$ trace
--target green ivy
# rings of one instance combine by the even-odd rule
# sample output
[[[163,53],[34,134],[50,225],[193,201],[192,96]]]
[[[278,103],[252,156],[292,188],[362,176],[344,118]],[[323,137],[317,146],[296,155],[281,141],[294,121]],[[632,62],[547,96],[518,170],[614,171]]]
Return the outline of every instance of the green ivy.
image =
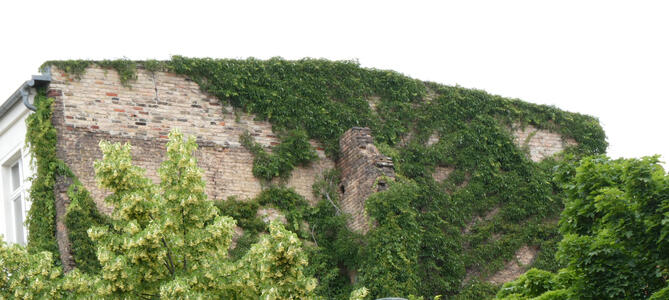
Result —
[[[75,79],[79,80],[89,66],[96,65],[106,69],[113,69],[117,71],[122,85],[129,87],[131,86],[131,82],[137,80],[136,68],[137,70],[137,62],[131,60],[123,59],[98,61],[86,60],[49,61],[46,62],[40,66],[39,71],[45,71],[47,67],[54,66],[68,74],[72,75]],[[159,68],[156,65],[149,62],[148,66],[155,68]]]
[[[26,120],[27,129],[26,144],[30,148],[31,159],[36,168],[30,189],[30,199],[32,203],[26,219],[29,233],[27,246],[31,253],[38,253],[42,251],[48,251],[53,253],[53,257],[60,257],[55,236],[55,199],[54,188],[56,175],[65,173],[66,167],[56,156],[57,133],[51,122],[52,115],[51,106],[53,99],[46,97],[46,91],[40,90],[36,96],[34,102],[37,109],[35,113],[30,114]],[[60,264],[60,260],[54,259],[55,263]]]
[[[135,81],[137,78],[136,72],[137,66],[136,62],[126,59],[119,59],[115,60],[104,60],[97,63],[100,67],[108,69],[112,69],[116,70],[120,78],[120,82],[126,87],[130,87],[130,82]]]
[[[473,300],[488,299],[492,299],[500,288],[492,284],[474,279],[462,288],[458,294],[448,298],[450,300]]]
[[[259,234],[267,231],[267,225],[257,214],[259,208],[264,207],[271,207],[277,209],[285,216],[288,223],[285,228],[296,233],[301,237],[307,236],[303,222],[309,212],[309,206],[306,200],[292,189],[278,186],[270,186],[255,197],[249,200],[240,200],[235,197],[230,197],[226,200],[215,201],[214,204],[218,208],[222,215],[233,217],[238,222],[237,225],[244,230],[244,234],[239,238],[237,246],[231,253],[232,258],[241,257],[252,243],[257,239]]]
[[[495,295],[494,287],[484,282],[486,277],[500,270],[520,246],[529,245],[542,250],[534,265],[553,271],[562,267],[552,256],[560,238],[555,221],[563,207],[564,191],[552,181],[559,160],[576,160],[585,155],[603,153],[607,146],[605,135],[596,118],[563,111],[551,106],[537,105],[489,94],[482,91],[418,81],[395,72],[362,68],[354,61],[331,61],[320,59],[285,60],[280,58],[235,60],[175,56],[169,61],[129,62],[97,65],[117,69],[122,78],[132,79],[137,65],[151,72],[168,71],[184,75],[198,83],[202,90],[216,96],[224,103],[272,123],[274,132],[281,133],[282,142],[269,153],[253,140],[251,134],[240,137],[241,143],[255,155],[253,174],[268,181],[276,177],[287,177],[295,166],[313,161],[316,157],[307,140],[313,139],[321,143],[330,157],[336,159],[339,155],[339,137],[352,126],[371,127],[378,148],[393,159],[399,183],[367,199],[367,211],[377,224],[364,239],[345,228],[346,218],[338,207],[336,175],[327,174],[314,186],[319,203],[312,208],[298,195],[281,187],[270,187],[248,205],[218,204],[220,210],[243,220],[245,232],[239,243],[248,245],[264,230],[252,212],[262,205],[271,205],[281,210],[300,237],[316,245],[310,252],[310,269],[320,281],[318,293],[328,298],[340,298],[357,285],[368,286],[373,296],[413,294],[428,297],[440,295],[453,299],[478,299]],[[556,159],[549,158],[538,164],[530,161],[525,150],[515,145],[509,129],[517,124],[555,132],[578,142]],[[62,61],[57,67],[67,72],[83,72],[89,64]],[[436,182],[431,176],[439,166],[455,169],[444,182]],[[440,138],[433,146],[426,143],[432,134]],[[478,275],[465,283],[465,271]],[[351,283],[357,271],[358,282]]]
[[[257,215],[258,209],[262,207],[272,207],[278,209],[286,218],[288,222],[287,228],[298,234],[305,242],[305,248],[309,257],[309,263],[306,273],[319,279],[317,294],[328,299],[347,299],[355,287],[351,282],[349,276],[354,276],[359,264],[360,248],[363,243],[361,235],[350,231],[346,226],[346,215],[339,213],[337,187],[339,183],[338,173],[333,169],[324,173],[314,184],[314,192],[321,200],[314,206],[309,206],[304,198],[288,187],[271,186],[253,199],[247,200],[242,200],[232,197],[215,203],[221,214],[233,217],[244,231],[243,235],[237,239],[236,247],[230,251],[231,258],[237,259],[243,256],[248,250],[250,245],[256,241],[260,235],[267,232],[267,226]]]
[[[248,132],[246,132],[240,136],[240,141],[242,145],[254,154],[254,159],[252,173],[257,177],[270,182],[274,177],[288,178],[292,170],[297,166],[305,165],[319,158],[316,153],[309,143],[308,138],[305,132],[298,130],[290,130],[287,134],[283,135],[281,143],[273,148],[272,154],[267,153],[259,143],[255,142],[252,135]]]
[[[305,218],[306,211],[308,208],[308,203],[302,196],[298,194],[291,188],[278,187],[274,186],[263,191],[256,199],[261,206],[270,206],[279,209],[285,216],[288,223],[286,228],[299,234],[303,224],[301,223]]]
[[[94,226],[100,226],[109,223],[108,217],[100,213],[89,193],[81,183],[76,180],[68,189],[67,195],[70,201],[65,216],[65,223],[68,229],[69,238],[71,243],[71,249],[76,266],[83,272],[94,274],[100,270],[100,264],[97,258],[95,245],[88,235],[87,230]]]
[[[421,192],[419,185],[408,183],[398,183],[390,186],[388,190],[371,195],[366,202],[368,212],[373,221],[379,225],[369,233],[366,239],[368,244],[364,249],[360,276],[363,284],[370,289],[372,298],[395,297],[406,295],[422,295],[421,286],[421,280],[418,269],[422,230],[417,221],[418,215],[411,202],[419,196]]]
[[[229,216],[237,221],[237,225],[246,230],[251,230],[255,232],[265,231],[267,229],[265,224],[261,219],[257,217],[257,211],[260,206],[257,201],[245,201],[239,200],[235,197],[228,197],[228,199],[224,201],[215,201],[214,203],[221,213],[221,215]]]
[[[319,285],[316,290],[317,294],[327,299],[346,299],[352,290],[361,286],[360,284],[352,284],[351,279],[355,280],[361,257],[360,252],[364,242],[361,234],[350,231],[346,224],[348,216],[342,213],[339,204],[339,196],[338,187],[340,183],[339,173],[334,169],[325,172],[316,179],[313,186],[313,191],[319,202],[314,206],[310,208],[307,218],[309,229],[307,240],[312,241],[315,247],[307,248],[309,255],[309,266],[307,271],[319,280]]]
[[[241,60],[225,59],[202,59],[174,56],[171,61],[167,62],[169,70],[185,75],[197,82],[203,90],[216,96],[220,99],[272,123],[276,131],[298,129],[305,130],[310,138],[321,141],[329,154],[336,156],[339,146],[339,138],[345,131],[354,126],[368,126],[375,129],[375,137],[379,140],[394,144],[407,130],[409,123],[414,115],[413,105],[418,103],[426,91],[423,83],[394,72],[359,68],[358,62],[348,61],[331,61],[320,59],[305,59],[297,61],[289,61],[279,58],[274,58],[266,61],[254,59]],[[373,113],[368,101],[370,96],[378,96],[383,99],[377,106],[378,114]]]
[[[71,202],[65,215],[65,223],[68,228],[68,234],[72,248],[72,253],[75,263],[82,271],[91,272],[98,270],[99,266],[93,245],[86,232],[91,226],[103,224],[106,220],[97,210],[91,197],[64,162],[56,157],[57,132],[51,121],[53,99],[46,97],[45,91],[40,90],[35,98],[36,111],[28,116],[26,120],[27,130],[26,143],[30,150],[32,159],[36,166],[36,173],[32,179],[30,191],[30,198],[32,204],[27,217],[27,222],[29,231],[28,248],[31,253],[46,251],[53,253],[54,257],[60,257],[55,235],[55,200],[54,187],[57,176],[63,176],[71,178],[75,184],[70,185],[67,193]],[[60,259],[55,259],[54,263],[61,264]]]

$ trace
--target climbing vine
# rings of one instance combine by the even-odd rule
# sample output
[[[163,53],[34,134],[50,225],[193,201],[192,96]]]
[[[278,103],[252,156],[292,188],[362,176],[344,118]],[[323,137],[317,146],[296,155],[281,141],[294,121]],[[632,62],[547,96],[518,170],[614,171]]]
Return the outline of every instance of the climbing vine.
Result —
[[[100,264],[97,258],[95,245],[88,235],[87,230],[94,226],[100,226],[109,223],[108,217],[99,212],[89,193],[82,184],[75,179],[74,183],[69,186],[67,194],[70,201],[65,217],[65,223],[68,229],[68,233],[71,244],[71,248],[75,264],[83,272],[93,274],[100,270]]]
[[[89,60],[48,61],[40,66],[40,71],[45,71],[47,67],[54,66],[68,74],[72,75],[76,79],[81,79],[81,77],[89,66],[96,65],[106,69],[113,69],[118,73],[120,81],[125,87],[131,87],[131,82],[137,80],[137,75],[136,71],[137,67],[137,62],[124,58],[125,59],[95,61]],[[150,63],[146,64],[151,67],[156,66]]]
[[[287,178],[296,166],[305,165],[317,159],[317,155],[309,143],[305,132],[298,130],[292,130],[281,137],[282,141],[279,145],[275,146],[272,153],[267,153],[263,147],[255,141],[250,133],[246,132],[240,136],[240,143],[247,149],[254,154],[254,159],[252,173],[257,177],[269,181],[276,177]]]
[[[305,272],[309,275],[319,279],[319,284],[316,289],[316,293],[326,299],[347,299],[352,291],[360,285],[351,284],[351,276],[356,273],[360,263],[360,253],[363,242],[360,234],[352,232],[346,227],[346,217],[335,204],[339,202],[337,188],[339,181],[337,170],[330,170],[319,176],[314,185],[314,193],[320,200],[316,205],[310,206],[306,200],[292,189],[279,186],[270,186],[253,199],[243,200],[231,197],[223,201],[215,201],[215,205],[223,215],[228,215],[238,221],[238,226],[243,230],[243,234],[237,239],[235,248],[230,251],[231,258],[238,259],[243,256],[253,243],[259,239],[260,234],[267,233],[267,225],[257,213],[260,207],[271,207],[278,210],[286,219],[287,223],[286,228],[294,232],[305,241],[305,249],[309,258],[309,264]]]
[[[47,251],[53,253],[53,257],[60,257],[55,237],[55,201],[54,188],[56,175],[66,173],[66,166],[56,158],[56,151],[57,133],[51,122],[51,106],[53,99],[46,97],[45,91],[41,90],[36,96],[34,101],[37,111],[27,117],[26,122],[27,127],[26,144],[30,148],[31,160],[35,167],[35,172],[30,189],[30,199],[32,203],[26,219],[29,233],[28,240],[28,247],[32,253]]]
[[[65,222],[68,228],[68,233],[72,246],[72,253],[75,262],[80,269],[86,272],[91,272],[100,268],[95,255],[95,249],[87,234],[87,230],[93,225],[99,225],[104,223],[105,219],[97,210],[91,197],[64,162],[56,157],[57,132],[52,123],[52,109],[53,99],[46,97],[45,91],[39,90],[34,101],[37,110],[26,118],[27,131],[26,144],[30,150],[32,161],[36,167],[36,172],[32,180],[30,191],[31,206],[27,216],[27,221],[29,233],[28,242],[28,248],[31,253],[37,253],[43,251],[50,251],[55,258],[60,257],[55,235],[56,231],[55,224],[56,219],[54,185],[58,176],[70,177],[74,182],[69,188],[67,194],[71,202],[65,215]],[[54,259],[54,264],[62,264],[59,259]]]
[[[607,146],[604,132],[594,117],[563,111],[551,106],[537,105],[489,94],[482,91],[418,81],[396,72],[361,68],[356,61],[332,61],[317,59],[290,61],[279,58],[264,60],[203,59],[175,56],[169,61],[135,62],[124,60],[113,63],[83,61],[47,62],[66,72],[80,76],[91,63],[117,70],[124,84],[132,84],[138,67],[154,72],[168,71],[184,75],[198,83],[202,90],[216,96],[224,103],[272,123],[275,132],[282,133],[282,142],[269,153],[254,141],[250,134],[241,137],[241,143],[255,155],[253,175],[266,180],[288,176],[294,167],[317,159],[308,141],[312,139],[321,143],[330,157],[336,159],[339,155],[339,137],[352,126],[371,127],[377,147],[393,159],[398,180],[386,191],[373,195],[367,202],[367,212],[376,224],[364,239],[345,228],[346,217],[338,206],[336,175],[324,176],[314,188],[320,202],[311,207],[298,195],[282,187],[270,187],[247,204],[231,200],[216,204],[222,212],[237,218],[245,233],[238,241],[239,253],[267,228],[255,213],[262,206],[273,206],[284,213],[291,229],[301,238],[314,244],[310,251],[310,269],[320,282],[317,292],[328,298],[340,298],[356,286],[367,286],[371,296],[444,296],[453,299],[492,297],[497,290],[485,279],[501,270],[521,246],[528,245],[541,251],[534,265],[553,271],[562,267],[552,258],[560,235],[555,221],[563,207],[564,192],[553,180],[554,169],[564,160],[576,160],[585,155],[604,153]],[[565,139],[573,139],[576,144],[567,148],[561,156],[535,163],[529,160],[526,151],[515,145],[510,128],[530,126],[559,133]],[[453,170],[442,182],[432,176],[440,168]]]

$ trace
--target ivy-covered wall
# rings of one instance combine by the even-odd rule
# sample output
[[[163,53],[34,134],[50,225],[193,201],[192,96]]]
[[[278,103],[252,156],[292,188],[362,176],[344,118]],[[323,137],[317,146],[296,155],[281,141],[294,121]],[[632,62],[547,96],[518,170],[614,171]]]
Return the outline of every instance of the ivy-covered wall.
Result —
[[[550,157],[534,163],[530,158],[530,150],[515,142],[512,128],[533,128],[558,133],[567,149],[558,159],[567,160],[604,152],[607,146],[604,133],[595,118],[556,109],[492,95],[479,91],[419,81],[395,72],[361,68],[356,62],[307,59],[292,62],[278,58],[267,60],[224,60],[174,57],[169,61],[144,61],[93,62],[85,61],[49,62],[61,76],[59,97],[63,103],[61,132],[77,133],[64,146],[83,154],[92,151],[79,141],[107,138],[120,141],[129,133],[140,150],[170,128],[156,126],[154,114],[169,113],[189,118],[173,117],[167,124],[182,122],[184,131],[197,136],[201,145],[221,152],[211,160],[200,158],[206,173],[210,164],[223,161],[234,145],[207,141],[207,134],[216,134],[212,126],[225,127],[229,124],[251,124],[245,149],[248,174],[263,178],[258,196],[244,202],[228,199],[218,205],[223,212],[238,217],[244,233],[237,243],[238,254],[266,228],[256,215],[259,207],[272,206],[283,212],[292,229],[308,243],[311,272],[319,279],[319,293],[328,298],[341,298],[357,286],[368,286],[373,297],[418,295],[427,296],[441,295],[454,299],[480,299],[494,295],[495,287],[486,281],[512,259],[517,249],[526,246],[540,250],[532,265],[553,271],[560,267],[552,257],[558,238],[555,221],[562,208],[562,191],[552,181],[553,171],[560,161]],[[370,127],[376,148],[393,160],[397,180],[386,190],[372,195],[366,202],[366,210],[373,225],[364,238],[346,228],[346,214],[341,212],[339,174],[323,163],[340,157],[339,139],[344,132],[353,126]],[[303,195],[283,186],[302,165],[318,166],[310,177],[314,189],[309,206]],[[117,82],[113,89],[81,94],[69,88],[83,84],[104,86]],[[156,77],[188,78],[192,83],[156,88]],[[272,132],[254,131],[250,114],[272,124]],[[227,177],[212,173],[207,184],[225,190]],[[324,147],[317,162],[307,146]],[[264,139],[271,141],[263,146],[294,145],[286,147],[252,149]],[[224,107],[231,117],[223,120],[214,119]],[[76,109],[68,109],[68,99],[80,99]],[[192,127],[191,120],[201,120],[210,126]],[[77,174],[83,183],[93,174]],[[147,151],[139,155],[162,156],[157,152]],[[201,90],[212,97],[192,96]],[[433,176],[436,170],[450,170],[439,176]],[[110,126],[105,134],[99,133],[103,126]],[[237,132],[235,142],[243,132]]]
[[[106,140],[133,144],[133,155],[136,163],[147,170],[147,175],[154,180],[158,180],[157,170],[164,157],[164,144],[167,140],[167,132],[172,128],[180,128],[184,134],[196,136],[199,147],[196,155],[201,164],[206,167],[203,175],[207,181],[207,193],[211,199],[222,199],[232,196],[252,198],[262,191],[263,181],[253,175],[259,169],[253,165],[254,155],[241,145],[239,136],[247,132],[264,150],[279,145],[285,135],[273,132],[271,124],[239,111],[201,90],[197,84],[173,73],[159,72],[152,73],[144,69],[137,70],[132,87],[124,87],[116,71],[93,66],[78,77],[54,66],[50,91],[55,101],[53,120],[58,132],[57,155],[71,168],[104,211],[109,211],[102,202],[105,194],[97,185],[93,176],[93,163],[103,155],[98,148],[99,140]],[[332,159],[327,159],[322,148],[314,141],[306,141],[306,146],[313,151],[311,164],[290,166],[293,171],[280,178],[309,200],[314,201],[311,191],[314,176],[334,166]],[[284,146],[294,148],[290,143]]]
[[[30,199],[32,203],[27,219],[29,234],[27,248],[32,252],[49,251],[56,257],[61,258],[55,260],[56,264],[62,265],[66,272],[77,266],[82,270],[86,272],[99,268],[93,245],[86,232],[91,226],[103,224],[104,218],[95,207],[93,200],[65,163],[57,157],[57,131],[53,123],[53,98],[49,98],[44,90],[40,90],[34,100],[36,111],[26,119],[27,131],[26,142],[30,149],[32,161],[36,167],[36,173],[32,181],[30,192]]]

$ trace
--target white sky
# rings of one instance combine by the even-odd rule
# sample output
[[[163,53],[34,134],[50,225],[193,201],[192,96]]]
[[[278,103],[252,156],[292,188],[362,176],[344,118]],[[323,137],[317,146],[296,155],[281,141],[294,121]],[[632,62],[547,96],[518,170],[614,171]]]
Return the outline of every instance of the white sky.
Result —
[[[485,90],[491,93],[541,104],[551,104],[566,110],[598,116],[608,136],[610,157],[637,157],[659,153],[666,162],[669,158],[669,1],[407,1],[403,3],[388,1],[234,1],[233,5],[218,1],[53,1],[1,1],[0,7],[0,101],[4,101],[48,59],[111,59],[125,57],[132,59],[167,59],[174,54],[199,57],[235,58],[279,56],[290,59],[309,57],[336,59],[358,59],[363,66],[397,71],[418,79]]]

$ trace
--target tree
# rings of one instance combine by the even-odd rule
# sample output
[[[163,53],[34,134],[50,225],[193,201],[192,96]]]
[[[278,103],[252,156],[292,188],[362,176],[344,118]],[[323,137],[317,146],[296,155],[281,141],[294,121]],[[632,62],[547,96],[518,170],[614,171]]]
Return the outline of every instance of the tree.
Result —
[[[535,269],[531,270],[513,282],[505,284],[496,297],[500,299],[669,299],[669,287],[667,283],[669,276],[669,176],[659,163],[657,156],[638,159],[625,159],[611,160],[603,156],[584,158],[576,167],[563,167],[556,177],[566,191],[567,198],[560,222],[560,230],[564,236],[556,256],[568,266],[555,274]]]
[[[258,299],[299,299],[312,298],[317,281],[303,274],[307,259],[297,235],[286,230],[278,223],[269,224],[269,234],[265,235],[237,262],[227,256],[235,223],[232,218],[218,215],[218,211],[207,198],[202,173],[192,155],[197,146],[193,137],[186,139],[177,131],[171,131],[167,145],[167,160],[163,162],[158,172],[162,181],[158,186],[144,175],[144,170],[132,164],[130,144],[100,142],[103,158],[95,164],[96,178],[101,186],[113,192],[104,200],[115,208],[107,225],[93,227],[87,231],[97,247],[97,258],[101,267],[99,272],[89,274],[76,269],[66,275],[54,264],[51,252],[29,253],[21,246],[0,244],[0,299],[18,298],[25,299],[60,298],[83,299],[175,299]],[[365,295],[361,289],[354,296]]]

